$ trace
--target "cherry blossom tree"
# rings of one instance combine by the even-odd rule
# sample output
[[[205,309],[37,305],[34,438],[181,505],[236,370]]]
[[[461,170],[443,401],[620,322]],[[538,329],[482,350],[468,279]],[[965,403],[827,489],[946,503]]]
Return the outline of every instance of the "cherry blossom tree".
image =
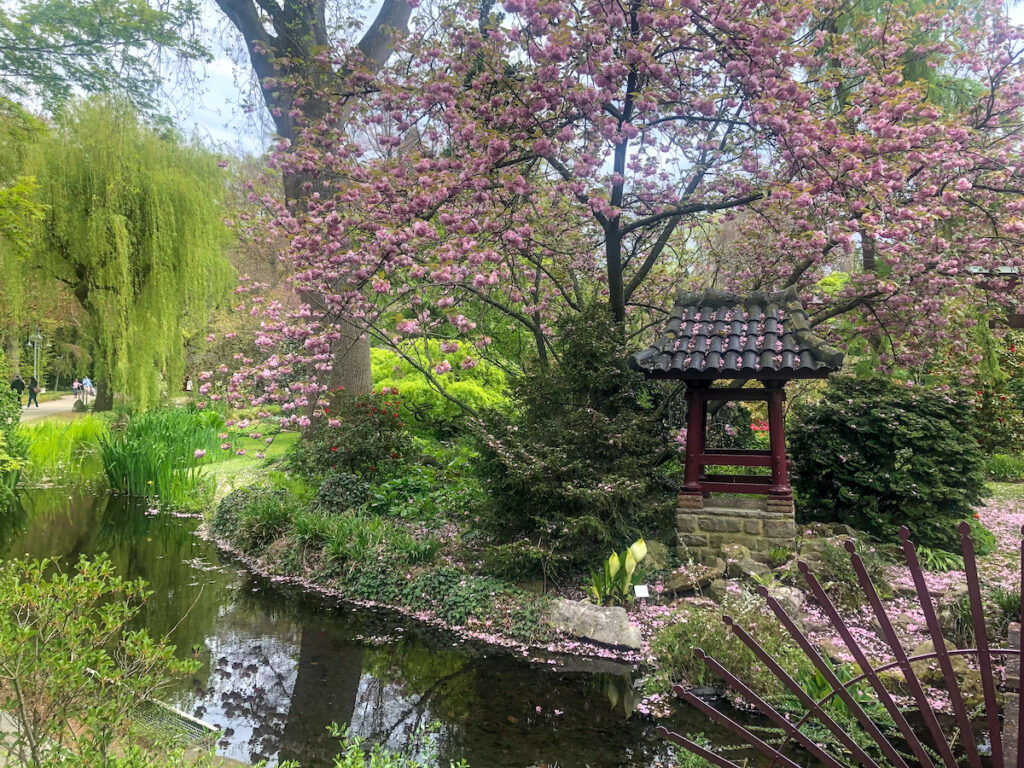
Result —
[[[327,0],[216,0],[217,5],[242,37],[253,71],[259,82],[262,96],[279,137],[295,147],[301,146],[300,125],[328,125],[333,118],[332,109],[343,106],[354,94],[346,88],[346,77],[355,71],[366,77],[383,65],[392,54],[395,41],[406,32],[413,5],[409,0],[384,0],[372,22],[355,45],[348,47],[333,35],[344,30],[331,22]],[[342,331],[332,346],[333,365],[332,386],[345,386],[353,391],[368,391],[371,385],[370,359],[368,338],[357,324],[339,319],[336,326]],[[297,165],[284,174],[284,194],[289,205],[301,208],[307,193],[309,170]],[[303,291],[302,299],[315,307],[324,309],[317,291]]]
[[[819,326],[841,317],[853,336],[885,339],[888,360],[918,361],[940,336],[955,344],[964,329],[948,321],[951,302],[969,302],[980,289],[1002,304],[1014,300],[1014,282],[994,275],[1021,266],[1022,198],[1022,36],[994,3],[928,9],[893,0],[862,13],[846,4],[791,0],[632,0],[505,0],[503,11],[456,3],[423,10],[418,34],[400,46],[399,56],[373,78],[359,72],[347,77],[345,94],[318,120],[298,122],[300,141],[280,144],[275,162],[287,174],[303,174],[307,203],[303,209],[279,207],[279,226],[292,237],[288,255],[294,288],[323,298],[293,314],[260,302],[259,285],[243,287],[266,320],[259,341],[272,355],[255,374],[264,398],[305,401],[320,394],[340,324],[355,319],[379,344],[390,345],[434,381],[451,363],[424,355],[423,337],[442,339],[442,351],[472,344],[484,357],[496,328],[518,327],[542,361],[554,354],[552,329],[560,318],[597,299],[622,326],[635,330],[680,282],[706,282],[718,231],[727,223],[734,229],[727,281],[736,289],[799,287]],[[274,382],[302,367],[305,382],[289,393]],[[841,269],[850,276],[827,296],[818,283]]]

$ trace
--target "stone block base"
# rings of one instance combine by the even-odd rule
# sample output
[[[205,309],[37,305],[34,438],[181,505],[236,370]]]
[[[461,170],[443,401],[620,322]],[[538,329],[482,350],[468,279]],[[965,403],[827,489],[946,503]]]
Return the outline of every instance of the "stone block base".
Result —
[[[745,496],[712,496],[706,499],[698,494],[680,493],[677,506],[677,550],[681,557],[692,557],[699,561],[717,555],[723,545],[740,544],[747,547],[755,559],[767,562],[771,551],[774,547],[794,551],[796,530],[792,498]]]

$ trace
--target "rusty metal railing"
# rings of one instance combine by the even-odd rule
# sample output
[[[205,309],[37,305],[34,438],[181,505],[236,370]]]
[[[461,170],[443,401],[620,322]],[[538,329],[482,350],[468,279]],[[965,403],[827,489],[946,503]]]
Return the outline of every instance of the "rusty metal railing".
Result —
[[[984,727],[989,738],[985,764],[995,768],[1024,768],[1024,707],[1018,706],[1014,745],[1004,749],[999,699],[994,676],[993,657],[1021,657],[1019,648],[989,648],[974,546],[968,522],[960,524],[961,544],[976,648],[948,650],[908,528],[901,528],[902,549],[935,652],[911,657],[903,647],[853,541],[845,542],[854,572],[894,661],[875,666],[806,563],[797,564],[810,592],[859,667],[860,674],[844,682],[775,598],[761,585],[756,591],[831,688],[831,693],[816,701],[747,631],[728,616],[722,616],[727,627],[807,710],[800,719],[779,711],[702,649],[694,649],[709,669],[781,731],[782,737],[775,745],[678,685],[673,691],[778,766],[801,768],[788,753],[797,744],[827,768],[849,768],[857,763],[865,768],[936,768],[936,762],[944,768],[983,768],[982,756],[952,662],[954,656],[976,656],[984,697]],[[956,747],[940,726],[939,719],[913,664],[937,659],[958,735]],[[850,733],[825,710],[832,698],[841,700],[885,760],[873,758]],[[885,686],[879,674],[895,669],[901,671],[918,715],[913,726]],[[862,699],[850,692],[866,681],[891,719],[899,736],[887,735],[862,706]],[[660,726],[657,733],[722,768],[741,768],[720,753]],[[823,726],[849,754],[853,764],[828,751],[800,729],[813,720]],[[1019,691],[1024,692],[1024,663],[1017,663]],[[1020,546],[1020,571],[1024,577],[1024,538]],[[1024,598],[1017,615],[1024,626]],[[1007,761],[1008,753],[1016,756],[1012,764]]]

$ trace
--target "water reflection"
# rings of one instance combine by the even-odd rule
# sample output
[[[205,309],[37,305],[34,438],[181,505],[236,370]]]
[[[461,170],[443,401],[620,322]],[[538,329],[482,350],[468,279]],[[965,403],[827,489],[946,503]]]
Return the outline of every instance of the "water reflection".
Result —
[[[220,752],[243,761],[296,759],[307,768],[331,765],[336,746],[326,729],[330,723],[350,723],[354,733],[396,748],[408,746],[421,726],[436,720],[441,724],[435,742],[444,761],[465,757],[472,767],[557,765],[563,768],[672,765],[670,745],[654,737],[652,724],[630,715],[635,697],[631,676],[551,669],[504,655],[474,654],[444,638],[402,626],[393,616],[330,606],[252,578],[220,558],[218,551],[192,534],[197,521],[146,515],[145,505],[109,497],[45,490],[25,494],[23,517],[6,538],[0,555],[60,556],[68,560],[106,550],[121,573],[146,579],[155,591],[139,621],[157,633],[170,632],[180,654],[198,656],[202,668],[170,694],[171,703],[225,729]]]

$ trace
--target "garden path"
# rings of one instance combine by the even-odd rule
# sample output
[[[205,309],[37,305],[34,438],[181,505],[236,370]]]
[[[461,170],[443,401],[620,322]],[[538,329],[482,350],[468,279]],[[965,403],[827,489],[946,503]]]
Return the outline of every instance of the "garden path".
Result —
[[[73,406],[75,399],[74,395],[66,395],[58,399],[41,403],[38,407],[33,406],[30,410],[23,408],[21,412],[21,422],[31,421],[60,413],[72,412]]]

